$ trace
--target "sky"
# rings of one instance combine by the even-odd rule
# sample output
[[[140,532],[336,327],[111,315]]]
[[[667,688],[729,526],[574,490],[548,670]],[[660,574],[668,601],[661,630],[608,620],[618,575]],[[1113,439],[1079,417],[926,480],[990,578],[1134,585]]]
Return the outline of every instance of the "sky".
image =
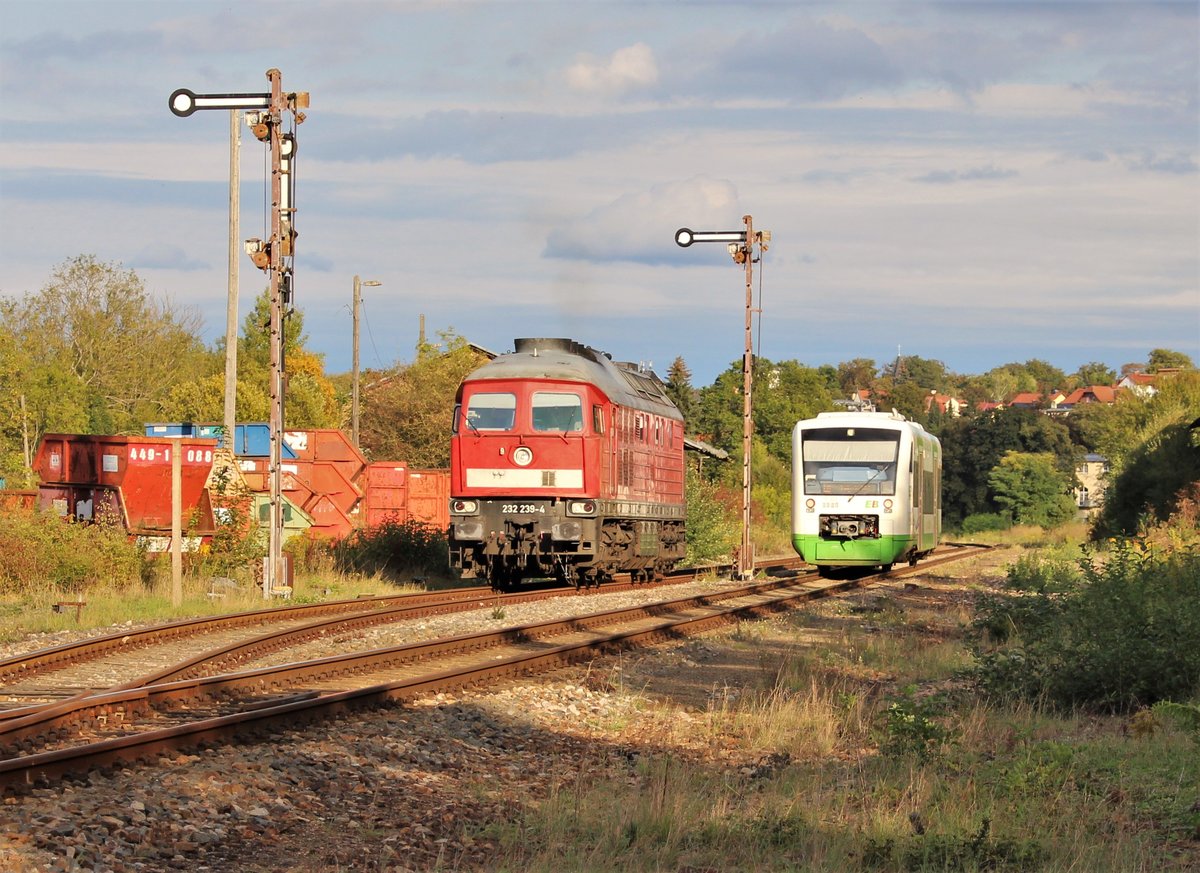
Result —
[[[773,238],[753,277],[756,353],[813,367],[865,357],[887,365],[899,354],[939,360],[953,373],[972,374],[1036,358],[1070,373],[1094,361],[1118,370],[1164,347],[1200,360],[1200,3],[1188,2],[699,2],[368,0],[253,2],[0,0],[0,295],[20,298],[45,286],[56,268],[82,253],[135,271],[153,297],[199,314],[209,345],[225,334],[228,263],[229,112],[170,113],[167,97],[181,87],[199,94],[269,93],[268,69],[279,68],[284,92],[308,91],[311,104],[296,132],[295,294],[311,350],[322,353],[330,374],[351,369],[353,276],[382,284],[363,288],[361,367],[384,367],[413,360],[422,316],[430,340],[447,330],[498,353],[511,350],[515,336],[568,337],[661,373],[682,356],[699,388],[742,359],[746,276],[720,244],[675,245],[675,230],[743,230],[743,215]],[[263,146],[242,128],[240,238],[269,236],[269,167]],[[268,280],[244,255],[239,264],[242,319]]]

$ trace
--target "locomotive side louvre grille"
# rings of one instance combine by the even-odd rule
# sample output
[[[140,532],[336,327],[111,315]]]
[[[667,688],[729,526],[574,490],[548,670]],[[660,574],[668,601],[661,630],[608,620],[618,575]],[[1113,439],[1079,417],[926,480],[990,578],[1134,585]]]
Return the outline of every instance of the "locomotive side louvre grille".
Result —
[[[621,500],[605,500],[597,502],[597,511],[599,515],[641,518],[666,519],[684,519],[686,515],[686,507],[682,504],[651,503]]]

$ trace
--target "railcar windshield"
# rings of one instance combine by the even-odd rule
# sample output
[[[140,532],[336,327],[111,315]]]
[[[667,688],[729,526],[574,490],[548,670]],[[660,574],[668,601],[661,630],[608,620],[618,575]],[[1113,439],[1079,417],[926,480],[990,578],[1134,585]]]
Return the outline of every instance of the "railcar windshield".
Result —
[[[532,399],[532,422],[533,430],[547,432],[577,432],[583,429],[582,399],[574,393],[550,392],[534,392]]]
[[[851,427],[835,427],[801,431],[801,447],[804,481],[804,493],[816,495],[894,495],[896,490],[897,466],[900,432],[875,428]]]
[[[466,401],[465,418],[468,428],[478,431],[508,431],[513,429],[515,419],[516,397],[513,393],[476,393]]]

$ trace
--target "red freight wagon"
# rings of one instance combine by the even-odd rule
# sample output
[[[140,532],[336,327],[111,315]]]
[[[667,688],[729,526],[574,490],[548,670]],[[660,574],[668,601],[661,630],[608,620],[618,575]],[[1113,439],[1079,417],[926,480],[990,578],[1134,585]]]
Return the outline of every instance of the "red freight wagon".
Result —
[[[172,453],[179,452],[181,467],[181,499],[184,524],[193,535],[211,536],[215,529],[211,505],[205,485],[213,464],[216,441],[208,439],[181,439],[101,435],[47,434],[40,443],[34,466],[40,478],[39,504],[73,517],[91,519],[102,506],[117,513],[131,535],[168,535],[172,527]]]

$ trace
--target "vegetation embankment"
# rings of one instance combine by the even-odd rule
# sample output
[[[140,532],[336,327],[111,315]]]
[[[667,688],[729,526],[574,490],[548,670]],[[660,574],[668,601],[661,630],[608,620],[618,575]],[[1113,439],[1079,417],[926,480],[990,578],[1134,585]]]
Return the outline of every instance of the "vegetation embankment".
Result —
[[[894,588],[747,627],[693,650],[678,674],[710,686],[706,702],[686,708],[668,686],[630,670],[619,681],[637,709],[659,714],[658,723],[688,727],[653,734],[638,722],[592,726],[593,737],[631,759],[629,779],[598,782],[580,773],[544,803],[474,832],[506,847],[500,869],[525,870],[1111,871],[1193,869],[1200,863],[1200,542],[1194,511],[1184,507],[1178,517],[1132,541],[1097,550],[1051,538],[1037,547],[1006,550],[1016,557],[999,576],[981,576],[978,569],[924,580],[913,590]]]
[[[30,510],[0,511],[0,642],[14,641],[30,633],[41,634],[118,625],[149,623],[284,604],[278,597],[265,601],[261,587],[261,545],[257,527],[228,524],[217,542],[184,554],[183,600],[179,605],[172,605],[169,556],[148,551],[115,522],[86,524],[61,520],[55,514]],[[289,602],[311,602],[392,593],[408,588],[461,584],[447,578],[445,534],[420,523],[389,522],[339,541],[317,541],[298,536],[285,544],[285,553],[293,565],[293,585]],[[82,608],[56,605],[82,603]]]

